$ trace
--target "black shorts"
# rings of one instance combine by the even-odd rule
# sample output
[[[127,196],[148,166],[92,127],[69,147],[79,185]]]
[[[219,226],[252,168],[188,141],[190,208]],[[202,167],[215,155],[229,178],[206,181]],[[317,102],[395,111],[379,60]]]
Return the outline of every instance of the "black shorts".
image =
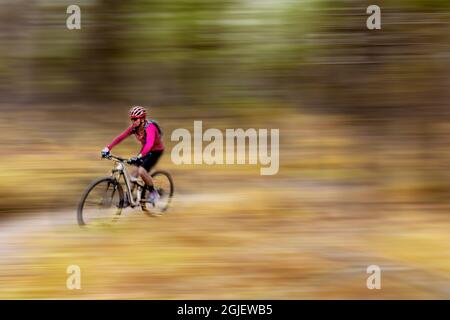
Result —
[[[147,170],[148,171],[150,171],[156,164],[163,153],[163,150],[159,151],[152,151],[142,158],[143,162],[141,166]]]

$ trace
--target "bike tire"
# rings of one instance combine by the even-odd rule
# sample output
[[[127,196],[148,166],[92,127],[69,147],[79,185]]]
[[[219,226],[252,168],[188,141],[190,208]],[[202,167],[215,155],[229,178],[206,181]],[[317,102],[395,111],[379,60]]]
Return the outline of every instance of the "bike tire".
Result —
[[[165,177],[169,183],[169,188],[167,195],[167,202],[162,208],[158,208],[158,210],[162,213],[166,211],[170,207],[171,201],[173,197],[174,191],[174,183],[172,178],[169,172],[160,170],[152,173],[151,176],[152,178],[156,179],[156,177],[161,176]],[[148,209],[145,203],[141,205],[141,209],[146,213],[152,215],[152,209]],[[155,188],[158,188],[157,184]]]
[[[94,181],[87,187],[82,196],[77,209],[77,221],[80,226],[85,226],[86,224],[83,217],[83,211],[86,199],[87,199],[91,191],[97,186],[104,182],[108,182],[114,185],[117,189],[119,196],[119,204],[117,209],[116,215],[120,215],[122,210],[124,206],[124,193],[121,184],[114,179],[110,177],[103,177]]]

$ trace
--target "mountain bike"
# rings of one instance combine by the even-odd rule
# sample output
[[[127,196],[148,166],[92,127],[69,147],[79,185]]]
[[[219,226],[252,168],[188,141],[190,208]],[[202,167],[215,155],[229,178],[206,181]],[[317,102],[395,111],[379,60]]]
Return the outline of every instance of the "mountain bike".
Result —
[[[127,159],[112,155],[107,155],[106,159],[114,161],[114,166],[110,176],[100,178],[92,182],[84,192],[79,203],[77,211],[77,220],[79,225],[82,226],[89,224],[103,224],[113,222],[117,220],[121,214],[123,209],[129,207],[134,208],[138,206],[147,214],[153,216],[162,214],[168,209],[174,192],[174,185],[171,175],[165,171],[155,171],[151,173],[155,189],[157,192],[157,197],[150,197],[150,192],[146,192],[145,183],[140,179],[132,176],[128,171],[126,165],[131,162]]]

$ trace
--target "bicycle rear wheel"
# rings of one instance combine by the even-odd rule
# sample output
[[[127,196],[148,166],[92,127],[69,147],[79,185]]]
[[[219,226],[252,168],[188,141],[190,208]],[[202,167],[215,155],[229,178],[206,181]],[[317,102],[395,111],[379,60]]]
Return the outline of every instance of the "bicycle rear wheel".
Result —
[[[171,176],[168,172],[164,171],[156,171],[151,174],[155,190],[158,192],[159,198],[153,203],[143,202],[141,206],[143,211],[147,213],[154,214],[161,214],[166,211],[169,207],[174,193],[174,185],[173,180]]]
[[[80,226],[96,224],[106,224],[110,223],[120,215],[123,207],[124,207],[124,195],[122,187],[118,182],[110,177],[104,177],[95,181],[87,188],[82,197],[77,210],[77,219]]]

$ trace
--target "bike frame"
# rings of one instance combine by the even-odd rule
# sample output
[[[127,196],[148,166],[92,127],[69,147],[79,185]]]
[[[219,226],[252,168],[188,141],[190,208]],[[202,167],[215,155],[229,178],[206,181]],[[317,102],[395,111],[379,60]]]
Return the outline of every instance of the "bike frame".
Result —
[[[129,160],[110,155],[108,158],[112,160],[116,163],[115,167],[112,171],[111,175],[114,180],[119,184],[122,176],[125,183],[126,188],[126,192],[128,195],[128,200],[131,206],[134,207],[140,205],[141,197],[141,189],[145,187],[137,182],[138,178],[132,177],[126,168],[125,163]],[[136,200],[134,199],[132,191],[132,183],[136,184],[137,190]]]

